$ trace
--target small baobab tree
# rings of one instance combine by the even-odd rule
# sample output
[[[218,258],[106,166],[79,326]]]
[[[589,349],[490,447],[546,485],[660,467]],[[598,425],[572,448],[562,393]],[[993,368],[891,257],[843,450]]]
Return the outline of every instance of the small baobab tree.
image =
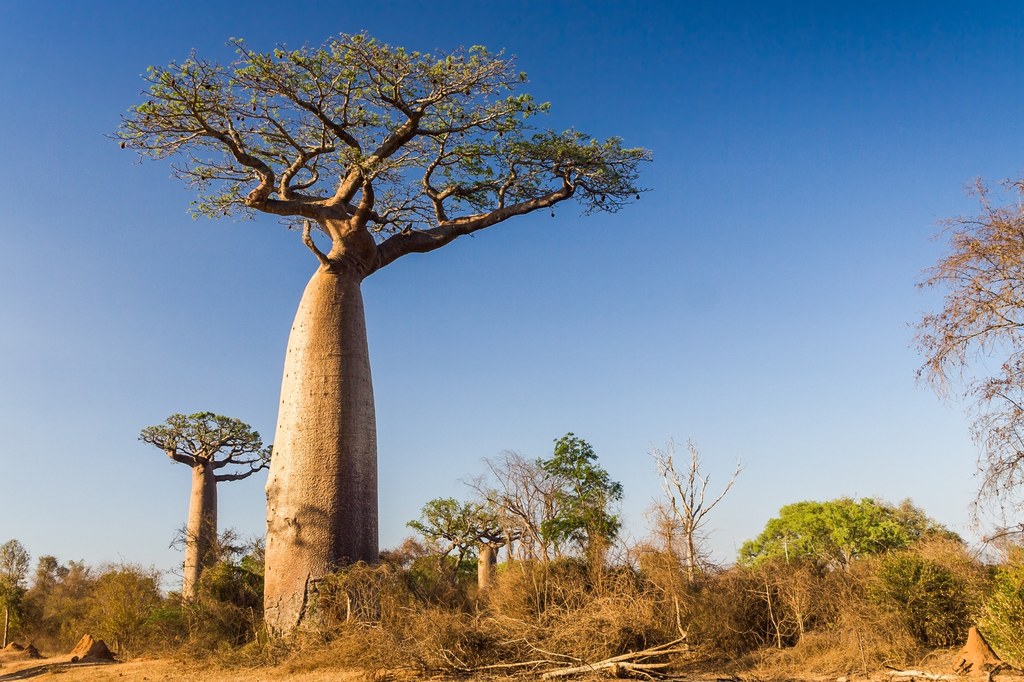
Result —
[[[182,595],[186,601],[196,598],[201,572],[217,561],[218,530],[217,515],[217,483],[241,480],[269,466],[272,447],[263,445],[260,434],[240,420],[207,412],[189,415],[173,414],[161,425],[147,427],[141,431],[139,439],[160,449],[173,461],[189,466],[193,470],[189,511],[185,534],[185,556]]]
[[[511,57],[478,46],[435,54],[406,51],[358,33],[330,39],[321,46],[258,52],[239,40],[231,41],[238,58],[226,65],[196,56],[149,70],[142,102],[125,115],[116,136],[122,146],[155,159],[176,158],[175,174],[198,192],[197,213],[212,216],[271,214],[298,228],[318,265],[300,301],[286,351],[273,462],[267,484],[265,617],[272,633],[287,633],[302,623],[310,597],[326,574],[346,562],[378,560],[377,457],[375,414],[361,285],[365,278],[410,254],[429,252],[499,223],[576,199],[586,212],[615,212],[639,196],[638,165],[651,157],[646,149],[625,147],[617,137],[599,141],[573,129],[563,132],[533,128],[532,121],[549,107],[518,91],[526,79]]]
[[[437,545],[442,557],[455,552],[455,559],[452,569],[452,579],[454,583],[464,560],[475,551],[477,559],[477,586],[481,594],[491,587],[496,570],[497,550],[509,543],[509,536],[495,511],[488,503],[479,501],[461,502],[453,498],[436,498],[426,503],[422,509],[420,519],[408,522],[408,526]]]

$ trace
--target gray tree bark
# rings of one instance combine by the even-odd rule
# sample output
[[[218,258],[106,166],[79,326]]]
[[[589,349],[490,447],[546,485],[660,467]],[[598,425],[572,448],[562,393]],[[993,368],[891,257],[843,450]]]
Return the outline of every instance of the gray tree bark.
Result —
[[[493,545],[489,543],[483,543],[478,546],[478,591],[482,596],[492,585],[496,575],[497,555],[497,548]]]

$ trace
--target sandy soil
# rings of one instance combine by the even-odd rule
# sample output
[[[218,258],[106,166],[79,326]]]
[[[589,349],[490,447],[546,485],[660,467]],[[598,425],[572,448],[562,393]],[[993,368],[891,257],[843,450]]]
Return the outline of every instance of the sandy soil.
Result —
[[[71,664],[68,656],[54,658],[0,662],[0,682],[25,679],[38,680],[58,679],[64,682],[145,681],[188,682],[199,680],[206,682],[267,682],[281,680],[300,682],[362,682],[370,677],[363,672],[343,669],[321,669],[314,671],[299,671],[288,665],[270,668],[229,670],[165,659],[140,659],[122,663],[98,664]]]

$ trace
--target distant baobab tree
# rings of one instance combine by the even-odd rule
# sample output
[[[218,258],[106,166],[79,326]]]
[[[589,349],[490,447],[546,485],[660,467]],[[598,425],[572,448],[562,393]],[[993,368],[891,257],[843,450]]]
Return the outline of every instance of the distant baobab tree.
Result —
[[[189,511],[185,539],[185,554],[182,596],[186,601],[196,598],[201,572],[217,561],[218,522],[217,517],[217,483],[241,480],[268,466],[271,458],[271,446],[264,447],[259,433],[240,420],[207,412],[189,415],[173,414],[161,425],[147,427],[141,431],[139,439],[158,448],[174,461],[192,468],[192,482]]]
[[[549,107],[517,91],[526,80],[511,57],[478,46],[435,54],[407,51],[359,34],[333,37],[320,46],[257,52],[240,40],[231,40],[238,57],[228,65],[195,56],[148,70],[143,102],[129,110],[115,136],[122,146],[154,159],[175,158],[174,174],[197,191],[196,213],[211,217],[263,213],[280,216],[297,228],[319,264],[301,299],[287,347],[273,462],[268,483],[265,614],[271,632],[289,632],[305,618],[310,597],[325,574],[348,561],[378,561],[377,460],[375,416],[361,287],[363,279],[408,254],[429,252],[482,229],[575,198],[586,212],[615,212],[639,196],[638,165],[651,157],[646,149],[625,147],[617,137],[599,141],[579,132],[535,129],[530,123]],[[315,236],[326,238],[326,248],[318,246]]]

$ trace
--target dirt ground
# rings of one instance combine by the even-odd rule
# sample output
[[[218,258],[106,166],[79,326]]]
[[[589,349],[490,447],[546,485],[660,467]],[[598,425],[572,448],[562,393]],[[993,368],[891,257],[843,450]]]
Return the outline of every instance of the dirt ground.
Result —
[[[19,680],[59,680],[63,682],[128,682],[141,681],[192,682],[198,680],[205,682],[275,682],[283,680],[298,682],[413,682],[418,679],[425,679],[409,672],[397,671],[381,671],[376,673],[342,668],[320,668],[316,670],[299,670],[289,664],[273,667],[226,669],[206,664],[191,663],[168,659],[139,659],[121,663],[90,664],[70,663],[69,656],[51,658],[0,662],[0,682]],[[884,671],[870,677],[857,677],[855,682],[928,682],[929,677],[947,680],[956,676],[932,676],[894,677]],[[679,678],[702,682],[753,679],[745,676],[736,677],[701,674],[685,674]],[[802,678],[802,682],[854,682],[853,678],[813,675]],[[997,682],[1024,682],[1024,678],[1018,673],[1005,676],[999,675],[994,678]],[[993,678],[966,675],[958,678],[964,682],[992,682]]]
[[[268,682],[282,680],[301,682],[362,682],[371,678],[363,672],[343,669],[322,669],[314,671],[296,671],[293,667],[286,665],[271,668],[227,670],[200,664],[192,664],[166,659],[140,659],[122,663],[94,664],[71,664],[68,656],[51,658],[0,662],[0,681],[29,679],[42,681],[56,679],[66,682],[98,682],[115,681],[119,682],[140,681],[193,682],[200,679],[206,682]]]

